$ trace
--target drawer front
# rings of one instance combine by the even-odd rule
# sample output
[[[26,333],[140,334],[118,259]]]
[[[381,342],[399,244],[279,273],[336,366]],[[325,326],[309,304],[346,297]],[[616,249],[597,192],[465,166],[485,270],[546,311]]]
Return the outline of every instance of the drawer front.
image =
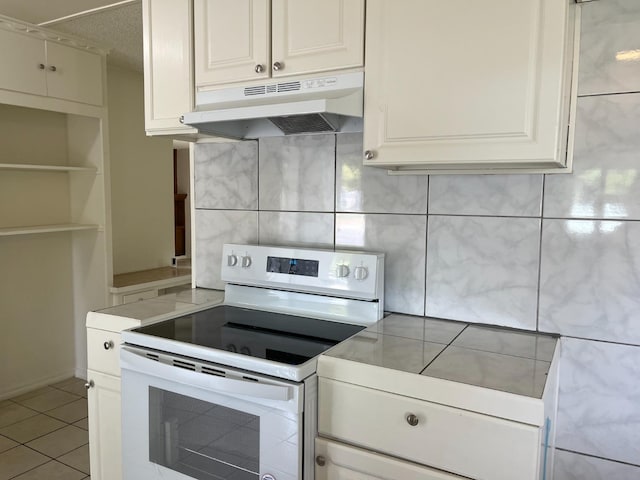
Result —
[[[154,298],[158,296],[158,289],[153,289],[155,290],[150,290],[144,291],[128,294],[123,296],[123,302],[124,304],[137,302],[138,301]]]
[[[103,330],[87,328],[87,344],[88,368],[100,372],[120,377],[119,355],[121,339],[120,334]]]
[[[391,455],[472,478],[498,480],[533,480],[537,478],[538,454],[541,439],[539,429],[526,425],[428,402],[322,378],[319,381],[319,433]]]
[[[393,480],[397,479],[408,480],[466,480],[461,477],[414,464],[339,443],[317,438],[315,444],[316,455],[315,480]]]

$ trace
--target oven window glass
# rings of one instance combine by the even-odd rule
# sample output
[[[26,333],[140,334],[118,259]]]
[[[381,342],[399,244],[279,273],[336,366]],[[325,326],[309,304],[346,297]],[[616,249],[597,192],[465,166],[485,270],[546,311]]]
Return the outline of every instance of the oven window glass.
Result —
[[[149,460],[195,479],[204,480],[220,479],[255,480],[259,477],[259,457],[260,417],[248,413],[149,386]]]

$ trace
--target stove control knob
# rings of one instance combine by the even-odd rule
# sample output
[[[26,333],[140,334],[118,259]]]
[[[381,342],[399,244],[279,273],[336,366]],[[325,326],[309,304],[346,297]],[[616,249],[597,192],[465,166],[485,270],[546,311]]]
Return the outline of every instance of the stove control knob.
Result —
[[[350,272],[349,268],[347,265],[341,264],[343,265],[338,265],[336,268],[336,275],[339,279],[340,278],[348,277]]]
[[[230,255],[228,255],[228,266],[233,267],[237,265],[238,261],[238,259],[236,255],[232,254]]]
[[[365,280],[368,276],[368,269],[363,266],[359,266],[354,269],[354,275],[355,279],[361,281]]]
[[[248,256],[243,256],[241,261],[243,262],[241,264],[243,268],[247,268],[250,267],[252,262],[251,257],[247,255]]]

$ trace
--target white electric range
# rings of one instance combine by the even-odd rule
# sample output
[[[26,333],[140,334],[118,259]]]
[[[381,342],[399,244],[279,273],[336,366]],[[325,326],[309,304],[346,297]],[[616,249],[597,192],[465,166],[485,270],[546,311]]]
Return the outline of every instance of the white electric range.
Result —
[[[317,429],[317,356],[382,318],[383,314],[384,254],[228,244],[223,249],[222,279],[226,281],[224,305],[124,331],[121,353],[123,425],[123,477],[130,480],[165,479],[286,480],[313,480],[314,439]]]

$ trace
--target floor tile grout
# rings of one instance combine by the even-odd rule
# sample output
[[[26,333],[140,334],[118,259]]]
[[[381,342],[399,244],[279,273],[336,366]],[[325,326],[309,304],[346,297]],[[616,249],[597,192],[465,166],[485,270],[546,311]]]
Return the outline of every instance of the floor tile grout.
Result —
[[[61,460],[61,458],[77,450],[88,446],[88,442],[73,448],[69,451],[61,454],[56,457],[49,455],[27,445],[29,443],[51,434],[59,431],[69,426],[71,426],[88,433],[88,430],[74,424],[88,418],[86,416],[71,422],[48,415],[47,412],[60,408],[82,399],[86,400],[88,398],[52,385],[48,385],[47,387],[77,397],[69,401],[43,412],[38,411],[12,399],[5,399],[13,404],[18,405],[35,413],[34,415],[3,426],[3,428],[28,420],[37,416],[42,415],[62,423],[60,427],[44,434],[30,439],[26,442],[20,442],[0,433],[4,437],[11,440],[17,444],[11,448],[1,453],[3,455],[10,451],[19,447],[24,447],[46,458],[46,461],[9,478],[14,479],[31,471],[35,470],[52,461],[56,462],[77,472],[82,475],[81,480],[90,479],[90,472],[89,474]],[[75,383],[85,382],[80,379],[69,378],[66,382],[71,386]],[[37,395],[23,400],[27,401],[38,396]],[[21,394],[14,398],[20,397],[26,394]],[[46,387],[40,387],[35,391]],[[58,384],[63,382],[57,382]]]

